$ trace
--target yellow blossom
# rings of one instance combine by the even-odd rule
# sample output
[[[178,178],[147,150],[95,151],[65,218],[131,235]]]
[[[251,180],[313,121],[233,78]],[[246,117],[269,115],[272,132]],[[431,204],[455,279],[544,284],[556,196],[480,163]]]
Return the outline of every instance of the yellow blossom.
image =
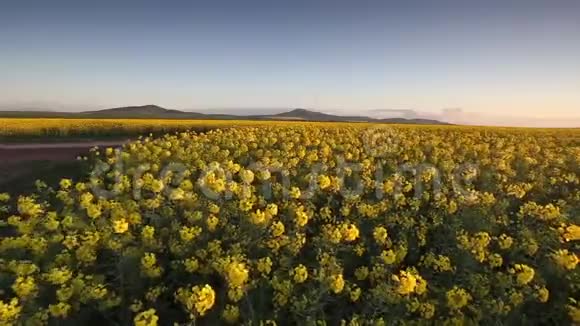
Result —
[[[566,249],[562,249],[564,250],[559,250],[552,254],[552,258],[553,258],[557,265],[568,270],[572,270],[575,269],[579,261],[578,256],[573,253],[571,253]]]
[[[388,250],[383,250],[380,257],[385,264],[389,265],[395,263],[396,259],[396,255],[394,251],[390,249]]]
[[[417,278],[412,274],[405,271],[400,271],[399,275],[393,275],[393,280],[397,281],[397,285],[396,292],[402,295],[407,295],[415,291],[417,284]]]
[[[214,306],[216,298],[215,292],[211,286],[207,284],[203,286],[196,285],[190,289],[179,289],[176,295],[177,299],[183,304],[190,313],[197,313],[198,315],[203,316]]]
[[[198,270],[199,266],[199,263],[197,259],[193,257],[194,258],[189,258],[185,260],[184,261],[183,263],[187,272],[192,273]]]
[[[341,231],[343,239],[347,242],[351,242],[355,240],[359,237],[359,230],[356,225],[352,224],[343,224]]]
[[[153,253],[145,253],[143,257],[141,259],[141,269],[144,275],[145,275],[151,278],[155,278],[161,276],[162,272],[162,268],[157,265],[157,259],[155,254]]]
[[[300,198],[301,194],[301,193],[300,189],[296,187],[292,187],[290,190],[289,194],[291,198],[296,199]]]
[[[16,294],[20,299],[24,299],[35,296],[38,291],[38,287],[33,277],[27,276],[20,276],[13,282],[12,288]]]
[[[272,266],[272,262],[270,258],[269,257],[266,257],[259,259],[257,263],[257,270],[261,273],[265,275],[269,274],[271,271]]]
[[[514,239],[505,234],[502,234],[499,238],[499,245],[501,249],[508,249],[512,246],[513,240]]]
[[[219,219],[214,215],[209,215],[206,221],[206,223],[208,230],[212,232],[216,230],[219,223]]]
[[[56,304],[50,304],[49,306],[49,310],[52,316],[58,318],[63,318],[67,317],[70,311],[71,307],[71,305],[67,303],[61,302],[60,302]]]
[[[298,283],[302,283],[305,282],[308,277],[308,271],[306,267],[301,264],[296,267],[295,267],[291,273],[293,277],[294,282]]]
[[[61,285],[69,281],[72,277],[72,273],[69,269],[65,267],[60,267],[62,268],[52,268],[46,276],[47,281],[51,282],[53,284],[57,285]]]
[[[59,187],[60,185],[61,189],[69,189],[72,185],[72,181],[69,179],[61,179],[60,183],[59,181]]]
[[[222,316],[225,321],[230,324],[233,324],[237,322],[240,316],[240,312],[238,307],[237,306],[229,305],[228,303],[224,309]]]
[[[236,287],[244,285],[247,280],[249,276],[249,272],[244,263],[238,262],[233,262],[228,264],[226,268],[226,277],[230,286],[232,287]]]
[[[124,219],[121,219],[113,221],[113,228],[114,232],[119,234],[124,233],[128,230],[129,226],[128,222]]]
[[[240,171],[239,174],[243,182],[247,184],[251,184],[253,182],[254,178],[254,173],[250,170],[248,170],[244,169]]]
[[[360,267],[355,270],[355,278],[356,276],[357,280],[361,281],[366,280],[369,274],[369,270],[368,267],[364,266]]]
[[[378,244],[381,245],[385,245],[386,243],[388,238],[388,234],[387,229],[381,226],[377,227],[375,227],[373,231],[373,237]]]
[[[270,228],[272,235],[272,236],[277,237],[281,236],[284,233],[285,229],[283,222],[277,221],[273,223],[272,224]]]
[[[266,213],[270,215],[270,217],[276,216],[278,213],[278,207],[275,203],[271,203],[267,205],[266,209]]]
[[[462,288],[454,287],[446,293],[447,305],[452,309],[460,309],[468,304],[472,298],[470,294]]]
[[[35,199],[31,197],[19,197],[17,207],[18,205],[18,212],[23,215],[31,218],[35,218],[42,214],[44,210],[40,204],[36,203]]]
[[[549,291],[547,288],[543,287],[542,287],[538,289],[536,293],[536,296],[539,302],[544,303],[545,303],[548,301],[549,297]]]
[[[513,272],[517,274],[516,275],[517,283],[520,285],[525,285],[529,283],[534,277],[535,273],[534,269],[524,264],[516,264],[514,267]]]
[[[566,242],[567,241],[573,241],[580,240],[580,226],[578,226],[573,224],[566,227],[565,232],[563,236]]]
[[[344,279],[342,274],[335,274],[330,276],[328,280],[329,282],[330,289],[336,294],[340,293],[343,290],[345,283]]]
[[[155,229],[153,226],[145,225],[141,231],[141,236],[145,239],[146,239],[150,240],[154,238],[155,230]]]
[[[8,202],[6,201],[10,200],[11,196],[7,193],[0,193],[0,202]]]
[[[19,304],[19,300],[13,297],[9,303],[3,302],[5,301],[0,300],[0,323],[7,325],[14,323],[19,318],[22,308]]]
[[[156,326],[158,325],[158,321],[159,319],[156,313],[155,309],[148,309],[137,314],[134,319],[134,326]]]
[[[243,297],[245,293],[244,294],[244,289],[241,287],[230,287],[227,292],[228,299],[232,301],[232,302],[236,302],[240,301]]]
[[[322,188],[323,190],[327,188],[331,185],[331,181],[329,177],[325,175],[322,175],[318,176],[318,184],[321,190]]]
[[[359,299],[361,295],[362,291],[360,287],[355,287],[355,288],[350,290],[349,296],[351,301],[353,302],[357,302]]]
[[[295,212],[295,221],[297,225],[301,227],[305,226],[308,222],[309,221],[309,217],[307,213],[302,210],[304,209],[300,209]]]
[[[256,225],[262,224],[267,221],[266,213],[261,211],[262,210],[258,209],[250,214],[250,219],[252,223]]]

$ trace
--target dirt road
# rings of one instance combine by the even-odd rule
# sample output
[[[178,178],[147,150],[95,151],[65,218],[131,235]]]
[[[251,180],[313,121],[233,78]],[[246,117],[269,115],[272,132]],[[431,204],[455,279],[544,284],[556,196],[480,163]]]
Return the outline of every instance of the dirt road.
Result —
[[[61,143],[36,143],[14,144],[0,144],[0,166],[25,161],[61,161],[74,160],[78,155],[87,153],[89,149],[96,146],[103,147],[114,147],[121,146],[129,141],[104,141],[102,142],[83,142]]]
[[[127,140],[99,141],[44,143],[22,143],[0,144],[0,192],[21,193],[29,193],[35,190],[34,183],[37,179],[46,181],[50,184],[56,185],[61,178],[77,179],[83,175],[82,164],[75,159],[80,155],[86,155],[90,149],[96,146],[101,147],[115,147],[120,146],[128,142]]]

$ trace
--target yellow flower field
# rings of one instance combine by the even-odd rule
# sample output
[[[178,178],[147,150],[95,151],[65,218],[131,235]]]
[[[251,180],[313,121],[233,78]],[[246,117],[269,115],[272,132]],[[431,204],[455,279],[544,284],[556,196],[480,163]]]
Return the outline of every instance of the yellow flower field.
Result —
[[[272,121],[228,120],[199,120],[155,119],[77,119],[49,118],[45,119],[31,118],[0,118],[0,137],[61,136],[93,136],[116,135],[134,135],[164,132],[185,131],[189,130],[204,131],[212,129],[228,127],[261,126],[314,125],[321,124],[314,122]]]
[[[160,132],[183,131],[193,129],[199,129],[204,130],[228,126],[234,126],[255,125],[255,122],[247,121],[213,120],[179,120],[157,119],[70,119],[50,118],[46,119],[26,118],[0,118],[0,136],[8,137],[45,136],[82,136],[121,135],[131,135],[155,132]]]
[[[422,128],[454,130],[452,129],[508,131],[512,133],[539,133],[561,137],[575,137],[577,130],[571,129],[537,129],[515,128],[497,128],[466,126],[441,126],[419,125],[388,125],[361,123],[325,122],[286,121],[254,120],[190,120],[168,119],[96,119],[90,118],[86,119],[70,118],[0,118],[0,136],[9,139],[13,137],[40,137],[47,136],[51,137],[84,136],[129,135],[141,135],[151,133],[186,131],[205,131],[213,129],[235,127],[271,127],[275,126],[282,127],[305,126],[336,127],[348,125],[352,127],[365,128],[376,126],[395,126],[399,128]]]
[[[373,325],[580,324],[580,273],[578,268],[580,245],[580,132],[576,130],[549,130],[431,126],[385,126],[363,124],[234,122],[122,121],[43,120],[44,127],[68,130],[107,129],[106,122],[121,128],[148,128],[152,126],[242,125],[246,128],[217,129],[204,133],[177,132],[157,138],[142,138],[121,148],[92,151],[93,173],[84,180],[63,180],[55,190],[40,184],[37,193],[15,198],[0,194],[0,283],[0,325],[25,325],[101,323],[122,325],[225,324],[268,325]],[[1,134],[34,133],[33,123],[22,118],[2,125]]]

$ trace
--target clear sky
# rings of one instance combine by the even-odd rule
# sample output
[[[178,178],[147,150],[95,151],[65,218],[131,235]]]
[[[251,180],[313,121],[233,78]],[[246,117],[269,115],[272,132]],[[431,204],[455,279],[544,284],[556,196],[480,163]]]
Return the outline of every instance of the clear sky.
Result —
[[[58,1],[0,0],[0,107],[82,110],[141,104],[157,104],[169,108],[191,110],[237,108],[242,115],[247,108],[311,108],[331,112],[380,114],[383,109],[410,109],[424,116],[463,119],[470,123],[561,126],[580,126],[580,1],[377,1],[268,0],[200,1]]]

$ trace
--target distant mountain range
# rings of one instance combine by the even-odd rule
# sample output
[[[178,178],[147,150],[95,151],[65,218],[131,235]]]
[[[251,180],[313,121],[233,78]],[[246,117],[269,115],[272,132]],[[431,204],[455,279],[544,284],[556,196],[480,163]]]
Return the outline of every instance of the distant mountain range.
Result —
[[[365,116],[344,116],[328,114],[305,109],[296,109],[286,112],[275,114],[247,115],[219,114],[191,112],[167,109],[156,105],[145,105],[141,106],[135,106],[121,107],[101,110],[80,112],[75,113],[69,112],[41,111],[0,111],[0,117],[26,117],[49,118],[125,118],[142,119],[146,118],[155,119],[197,119],[220,120],[277,120],[300,121],[349,122],[364,122],[387,123],[416,124],[447,124],[449,123],[428,119],[416,119],[394,118],[379,119]]]

